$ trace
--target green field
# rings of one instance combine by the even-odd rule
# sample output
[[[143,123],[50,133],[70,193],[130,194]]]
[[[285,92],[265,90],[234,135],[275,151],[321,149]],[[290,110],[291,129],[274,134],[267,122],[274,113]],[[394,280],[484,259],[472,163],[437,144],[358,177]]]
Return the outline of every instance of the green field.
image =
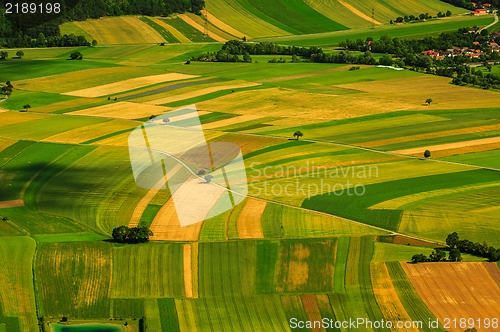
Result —
[[[299,62],[269,63],[273,55],[252,55],[253,63],[185,62],[193,56],[216,52],[223,46],[185,21],[203,25],[208,17],[209,32],[224,39],[244,35],[252,42],[271,41],[284,45],[323,47],[329,53],[342,41],[381,37],[420,38],[471,26],[482,27],[494,21],[492,16],[459,15],[466,11],[437,0],[384,0],[354,1],[324,0],[206,0],[206,11],[181,17],[124,16],[63,23],[61,33],[81,34],[104,41],[95,47],[26,49],[24,58],[0,60],[0,82],[11,81],[14,86],[11,96],[0,104],[0,332],[37,331],[37,319],[55,323],[64,316],[71,322],[110,322],[122,325],[127,322],[129,332],[139,332],[139,320],[145,318],[149,331],[203,332],[228,331],[294,331],[289,319],[316,320],[327,318],[340,321],[365,317],[375,322],[400,316],[427,322],[438,314],[426,307],[401,266],[416,254],[428,255],[454,231],[472,241],[500,247],[500,219],[498,215],[500,122],[498,91],[451,85],[451,79],[408,70],[398,71],[361,64],[359,70],[350,70],[351,64]],[[181,228],[176,221],[176,188],[151,190],[136,185],[127,144],[130,132],[154,115],[162,115],[191,103],[196,105],[207,142],[230,142],[240,147],[245,166],[248,197],[230,209],[197,224]],[[142,244],[116,244],[111,238],[113,227],[138,225],[152,228],[155,240]],[[399,25],[387,24],[398,16],[443,12],[452,11],[453,17]],[[215,198],[206,194],[182,202],[194,210]],[[195,75],[160,83],[147,76],[177,73]],[[97,98],[71,96],[72,92],[88,88],[102,89]],[[174,157],[194,163],[203,158],[192,151],[181,151]],[[191,149],[175,131],[167,142]],[[83,61],[66,61],[73,50],[83,53]],[[97,106],[117,107],[110,113],[94,113]],[[480,262],[486,259],[463,254],[463,262]],[[117,93],[105,85],[115,83],[123,85]],[[226,158],[226,150],[213,152],[212,157]],[[371,28],[372,7],[379,25]],[[176,119],[177,124],[188,125],[192,119]],[[138,85],[128,79],[143,78],[146,83]],[[432,149],[431,158],[423,159],[425,149]],[[344,332],[351,328],[333,328],[325,330]],[[236,173],[227,165],[226,177]],[[294,132],[301,131],[303,136],[294,140]],[[27,112],[20,112],[25,104],[32,106]],[[395,302],[394,311],[384,299]],[[363,328],[359,331],[390,331]],[[12,56],[18,49],[6,49]]]

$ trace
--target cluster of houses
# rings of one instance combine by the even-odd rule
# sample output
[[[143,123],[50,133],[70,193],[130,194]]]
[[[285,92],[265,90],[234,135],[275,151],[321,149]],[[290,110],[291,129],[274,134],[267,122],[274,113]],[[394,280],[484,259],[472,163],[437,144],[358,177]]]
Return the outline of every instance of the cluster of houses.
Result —
[[[475,8],[475,10],[469,13],[472,15],[476,16],[480,15],[484,15],[489,14],[491,9],[491,5],[490,3],[486,3],[481,5],[474,3],[476,2],[471,2],[471,3]]]
[[[441,60],[447,57],[455,57],[460,55],[472,58],[478,58],[485,53],[479,49],[477,49],[466,47],[453,47],[453,48],[442,51],[427,50],[422,52],[423,55],[427,55],[437,60]],[[500,47],[498,43],[492,40],[489,44],[489,50],[491,51],[500,52]],[[479,46],[479,42],[472,43],[476,46]]]

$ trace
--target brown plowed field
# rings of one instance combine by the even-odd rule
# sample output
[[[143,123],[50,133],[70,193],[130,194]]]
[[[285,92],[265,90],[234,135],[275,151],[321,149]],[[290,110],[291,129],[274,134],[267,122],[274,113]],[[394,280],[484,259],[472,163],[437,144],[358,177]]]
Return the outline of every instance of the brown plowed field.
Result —
[[[460,327],[460,318],[467,319],[471,318],[484,324],[486,319],[500,319],[500,288],[489,272],[492,268],[488,263],[424,263],[416,264],[402,263],[403,268],[420,296],[424,302],[444,326],[446,331],[464,331],[467,327]],[[499,331],[500,327],[488,328],[476,325],[477,331]],[[447,319],[451,320],[449,326],[445,326]],[[457,326],[452,322],[457,319]]]

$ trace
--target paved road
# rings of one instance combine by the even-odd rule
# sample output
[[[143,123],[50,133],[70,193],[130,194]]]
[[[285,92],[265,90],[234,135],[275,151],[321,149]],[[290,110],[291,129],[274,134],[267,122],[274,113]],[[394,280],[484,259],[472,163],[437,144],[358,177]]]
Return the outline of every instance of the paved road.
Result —
[[[489,28],[497,23],[498,23],[499,19],[497,14],[497,10],[495,10],[493,11],[494,17],[494,22],[487,26],[482,28],[479,30],[478,31],[479,34],[482,30],[486,29],[490,29]]]

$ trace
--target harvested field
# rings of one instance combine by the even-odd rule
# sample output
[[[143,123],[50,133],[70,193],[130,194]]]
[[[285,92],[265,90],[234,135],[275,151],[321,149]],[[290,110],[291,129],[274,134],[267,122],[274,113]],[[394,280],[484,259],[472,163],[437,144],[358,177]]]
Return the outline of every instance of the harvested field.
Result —
[[[58,102],[43,106],[37,107],[36,111],[40,113],[61,113],[57,111],[62,111],[67,109],[71,109],[76,107],[80,107],[91,104],[101,101],[100,99],[79,98],[75,99],[66,101]]]
[[[0,127],[4,127],[10,125],[22,123],[35,120],[43,119],[51,117],[51,115],[42,114],[28,113],[24,113],[8,111],[9,112],[6,112],[0,113]]]
[[[396,78],[384,80],[382,84],[378,81],[343,84],[336,85],[337,87],[355,90],[367,93],[380,102],[396,102],[401,103],[399,109],[405,109],[420,110],[423,108],[434,109],[432,108],[447,109],[468,109],[494,107],[500,102],[500,95],[493,91],[474,89],[452,85],[449,78],[441,77],[430,75],[419,75],[410,79],[406,78]],[[437,101],[430,106],[423,105],[422,94]],[[376,68],[380,70],[388,70],[386,69]],[[413,87],[419,86],[417,90]]]
[[[147,117],[153,114],[162,114],[172,109],[166,107],[133,103],[131,102],[118,102],[112,104],[100,106],[68,113],[72,115],[84,115],[91,116],[115,118],[120,119],[135,119],[140,118]]]
[[[263,238],[264,236],[262,228],[261,219],[263,213],[267,205],[267,202],[259,200],[253,199],[248,199],[243,209],[239,215],[238,220],[238,238]]]
[[[178,17],[191,26],[197,30],[203,33],[204,33],[205,30],[203,26],[202,26],[196,22],[186,14],[179,14]],[[215,40],[219,42],[225,42],[228,40],[224,38],[216,34],[215,34],[209,30],[208,32],[208,36]]]
[[[500,130],[500,124],[493,124],[495,125],[476,126],[458,129],[452,130],[444,130],[430,133],[399,137],[395,138],[385,139],[376,141],[364,142],[361,145],[364,147],[368,147],[372,148],[374,147],[387,145],[408,142],[429,139],[444,137],[467,134],[478,133],[489,131]]]
[[[150,228],[154,235],[150,238],[153,240],[167,240],[190,241],[194,241],[198,240],[201,229],[203,223],[201,222],[191,225],[183,227],[180,226],[180,222],[172,199],[170,199],[160,210],[157,214],[150,227]]]
[[[76,144],[80,143],[85,142],[92,139],[97,138],[116,132],[136,127],[138,124],[130,121],[118,120],[113,120],[97,124],[83,127],[67,131],[63,133],[48,137],[41,141],[56,142],[69,143]]]
[[[193,78],[198,76],[175,73],[168,73],[166,74],[156,75],[139,77],[108,84],[98,86],[64,93],[66,95],[85,97],[99,97],[114,94],[155,84],[175,81]]]
[[[19,207],[24,206],[24,201],[21,199],[17,200],[3,201],[0,201],[0,208],[8,208]]]
[[[215,129],[220,127],[224,127],[236,124],[259,119],[264,118],[263,116],[258,116],[247,114],[249,115],[241,115],[233,118],[225,119],[220,121],[212,122],[201,126],[205,129]]]
[[[498,309],[500,305],[500,289],[486,268],[486,263],[429,263],[411,264],[403,263],[401,264],[422,300],[439,319],[445,329],[451,331],[463,331],[466,327],[454,326],[452,321],[447,327],[445,319],[457,319],[459,325],[461,318],[478,320],[483,323],[485,319],[498,318]],[[498,327],[494,328],[475,325],[481,331],[498,331]]]
[[[386,266],[384,262],[372,262],[370,267],[373,292],[378,305],[383,315],[385,320],[394,322],[403,321],[410,321],[411,319],[400,300],[397,294],[393,284]],[[418,328],[398,328],[393,331],[407,331],[418,332]]]
[[[337,1],[348,9],[355,15],[367,21],[372,22],[377,25],[382,25],[382,23],[375,20],[372,20],[372,18],[366,15],[353,6],[341,0],[339,0]]]
[[[150,189],[143,197],[139,202],[134,210],[128,226],[130,227],[134,227],[138,225],[143,214],[147,207],[155,197],[161,189]],[[180,164],[176,164],[166,175],[167,180],[175,175],[182,167]],[[161,185],[164,184],[165,179],[161,178],[156,185],[155,183],[154,188],[161,188]]]
[[[187,298],[192,298],[193,296],[193,288],[192,267],[192,263],[191,259],[192,257],[191,244],[184,244],[183,249],[183,261],[184,279],[185,293]]]
[[[422,155],[425,150],[430,150],[431,152],[435,151],[450,150],[457,149],[487,145],[496,144],[500,143],[500,137],[490,137],[492,138],[487,138],[467,141],[436,145],[402,150],[392,151],[392,152],[400,154],[409,155]]]
[[[220,91],[225,90],[235,89],[249,87],[259,86],[261,84],[255,83],[241,83],[239,84],[227,85],[210,87],[197,90],[190,92],[168,97],[158,99],[146,102],[147,104],[151,104],[156,105],[165,104],[178,101],[192,98],[204,95],[211,93]]]

